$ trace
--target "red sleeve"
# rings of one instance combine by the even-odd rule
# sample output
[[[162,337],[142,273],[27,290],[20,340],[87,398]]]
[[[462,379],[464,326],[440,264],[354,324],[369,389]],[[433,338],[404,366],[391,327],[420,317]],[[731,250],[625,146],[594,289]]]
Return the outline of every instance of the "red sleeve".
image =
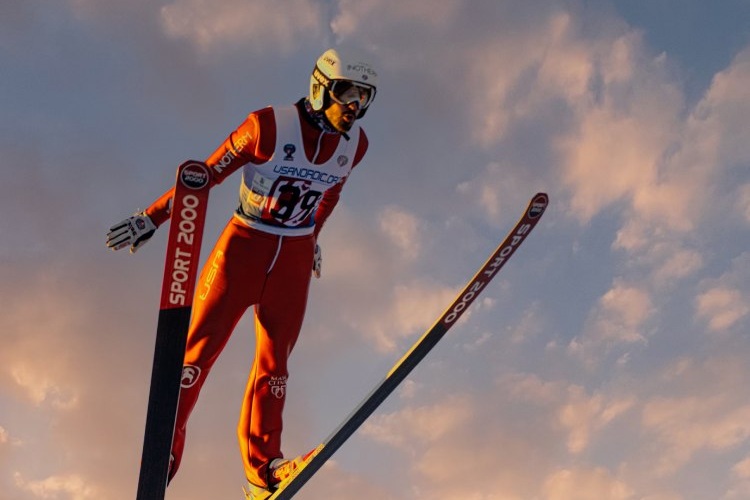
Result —
[[[317,238],[325,222],[331,214],[338,202],[345,183],[348,177],[343,179],[338,183],[324,192],[323,198],[315,214],[315,226],[314,233]],[[360,135],[357,150],[353,162],[353,169],[362,160],[367,150],[369,143],[364,130],[360,128]]]
[[[369,145],[369,141],[363,129],[360,128],[360,136],[356,153],[353,162],[353,167],[357,165],[362,159],[367,151]]]
[[[266,162],[271,156],[275,147],[276,135],[275,118],[271,107],[252,112],[239,127],[230,134],[227,138],[205,161],[211,172],[211,186],[219,184],[234,172],[249,162],[260,164]],[[172,187],[149,206],[145,211],[157,227],[169,219],[174,188]]]

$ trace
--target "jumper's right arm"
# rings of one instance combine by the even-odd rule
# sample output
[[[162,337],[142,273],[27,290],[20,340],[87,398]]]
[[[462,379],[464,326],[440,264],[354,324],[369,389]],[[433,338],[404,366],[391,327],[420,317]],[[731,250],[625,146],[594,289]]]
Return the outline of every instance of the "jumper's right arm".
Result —
[[[269,119],[269,113],[267,108],[250,114],[244,122],[228,136],[226,140],[204,161],[209,168],[211,176],[211,187],[220,183],[234,172],[249,162],[260,163],[267,161],[270,156],[268,144],[275,139],[275,128],[261,125]],[[111,227],[107,236],[107,247],[116,250],[130,246],[130,252],[134,253],[154,234],[155,230],[170,218],[174,187],[172,187],[157,199],[145,210],[130,217]],[[274,149],[271,142],[270,152]],[[267,133],[260,133],[264,128]]]
[[[209,168],[211,176],[211,187],[221,183],[230,175],[249,162],[257,163],[266,161],[267,158],[260,159],[255,155],[258,149],[259,125],[257,114],[253,113],[235,130],[231,133],[223,143],[206,159],[205,163]],[[158,227],[170,218],[171,209],[174,187],[172,187],[151,204],[144,212],[154,223]]]

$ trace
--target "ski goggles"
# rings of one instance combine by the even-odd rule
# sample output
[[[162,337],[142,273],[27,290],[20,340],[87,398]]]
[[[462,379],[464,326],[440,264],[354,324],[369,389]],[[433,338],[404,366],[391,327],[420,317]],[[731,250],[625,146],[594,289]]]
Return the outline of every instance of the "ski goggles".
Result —
[[[358,110],[363,110],[368,107],[374,98],[375,90],[373,87],[356,84],[350,81],[344,80],[333,80],[329,89],[329,93],[332,100],[342,105],[347,106],[353,103],[358,103]]]

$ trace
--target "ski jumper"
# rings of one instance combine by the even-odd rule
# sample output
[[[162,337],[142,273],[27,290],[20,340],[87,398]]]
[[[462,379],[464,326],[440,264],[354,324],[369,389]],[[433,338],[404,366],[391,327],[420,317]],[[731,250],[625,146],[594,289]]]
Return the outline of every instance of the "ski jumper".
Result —
[[[203,268],[197,285],[187,343],[172,451],[171,480],[179,466],[184,448],[187,420],[197,401],[201,387],[235,327],[248,308],[254,308],[256,341],[255,355],[247,384],[238,426],[238,438],[247,479],[258,486],[268,487],[268,465],[274,459],[283,457],[281,450],[282,415],[288,378],[287,361],[301,330],[311,277],[315,242],[321,227],[337,203],[345,180],[366,152],[368,142],[363,130],[355,123],[347,137],[324,130],[311,116],[303,98],[294,106],[263,109],[252,113],[206,161],[213,174],[212,184],[219,183],[236,170],[243,168],[239,206],[218,239]],[[157,226],[169,219],[171,189],[145,210]]]

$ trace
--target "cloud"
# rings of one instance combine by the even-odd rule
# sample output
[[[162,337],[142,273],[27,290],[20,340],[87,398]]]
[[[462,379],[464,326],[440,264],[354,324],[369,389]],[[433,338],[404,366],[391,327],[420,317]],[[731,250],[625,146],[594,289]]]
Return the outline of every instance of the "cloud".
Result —
[[[47,373],[39,367],[28,364],[24,360],[20,360],[10,366],[9,370],[12,379],[18,386],[24,390],[34,405],[39,406],[44,403],[48,403],[57,409],[64,410],[71,409],[76,406],[78,399],[74,389],[62,386],[57,378]]]
[[[11,467],[11,463],[16,467],[18,467],[14,459],[17,452],[23,448],[24,442],[6,429],[4,426],[0,425],[0,464],[4,470],[5,474],[0,474],[0,487],[2,487],[5,481],[8,479],[6,475]]]
[[[450,495],[459,491],[451,478],[471,473],[476,479],[461,491],[469,498],[529,498],[562,499],[609,498],[675,500],[680,498],[677,476],[692,459],[699,468],[705,463],[719,463],[719,454],[732,451],[750,440],[750,408],[743,382],[748,370],[742,356],[734,358],[710,359],[700,362],[684,358],[670,365],[660,375],[645,374],[628,381],[634,392],[612,391],[610,387],[592,391],[563,380],[545,380],[534,374],[509,374],[500,378],[493,389],[474,394],[448,395],[440,401],[410,406],[373,420],[367,430],[368,436],[408,454],[413,467],[411,485],[423,496],[433,494]],[[736,463],[733,472],[734,483],[726,498],[742,498],[738,491],[745,491],[746,463]],[[612,447],[618,451],[609,454],[613,468],[585,464],[590,457]],[[698,460],[702,451],[712,452],[707,462]],[[716,395],[715,387],[728,387],[725,393]],[[640,414],[640,420],[626,417]],[[560,442],[566,452],[560,454]]]
[[[568,399],[558,412],[559,421],[568,431],[567,447],[570,452],[575,454],[583,452],[590,444],[591,434],[602,429],[633,406],[634,402],[632,398],[610,400],[601,394],[587,395],[581,387],[571,386],[568,390]]]
[[[733,447],[747,440],[750,435],[750,404],[726,409],[728,403],[725,397],[720,396],[712,398],[687,397],[683,398],[658,398],[646,403],[643,413],[643,426],[657,434],[659,441],[667,447],[659,464],[659,471],[663,473],[671,473],[688,461],[697,451],[705,449],[721,451]]]
[[[626,484],[615,477],[604,468],[598,467],[590,469],[562,469],[555,472],[545,479],[543,487],[543,499],[548,500],[598,500],[602,499],[613,500],[627,500],[636,498],[633,490]]]
[[[738,53],[727,69],[716,74],[705,97],[698,105],[691,119],[696,129],[707,135],[702,143],[710,146],[715,153],[713,167],[720,165],[726,167],[747,169],[750,159],[750,145],[744,132],[750,125],[750,56],[750,46]]]
[[[247,2],[240,0],[231,0],[219,2],[208,0],[176,0],[161,8],[161,20],[164,31],[168,36],[187,40],[203,52],[215,52],[227,47],[238,47],[258,53],[271,49],[276,52],[289,53],[301,44],[308,43],[320,37],[324,25],[323,10],[319,2],[308,0],[294,0],[281,3],[270,0]]]
[[[80,19],[112,19],[124,15],[129,16],[143,14],[147,17],[153,14],[154,3],[147,0],[133,0],[129,2],[123,2],[116,0],[69,0],[65,2],[75,16]]]
[[[750,183],[741,186],[738,190],[739,191],[738,196],[737,202],[739,211],[745,218],[746,222],[750,223]]]
[[[525,309],[517,325],[514,326],[510,336],[511,342],[516,343],[526,342],[543,334],[546,325],[544,320],[543,307],[539,302],[535,302]],[[491,306],[494,301],[490,301]]]
[[[580,130],[566,141],[567,159],[564,181],[571,187],[573,212],[584,221],[616,201],[626,201],[631,209],[624,229],[618,236],[618,245],[624,248],[639,248],[646,239],[642,235],[664,229],[681,233],[696,227],[708,213],[720,182],[733,165],[747,165],[750,155],[747,145],[736,133],[750,126],[746,83],[750,80],[749,50],[741,53],[727,70],[716,75],[711,87],[681,126],[682,99],[678,88],[666,69],[663,55],[648,61],[638,36],[628,35],[612,44],[610,53],[598,55],[603,63],[619,61],[616,79],[601,69],[602,95],[597,99],[575,101],[580,119]],[[617,54],[624,51],[631,53],[628,57]]]
[[[394,206],[384,207],[379,216],[380,229],[405,258],[411,260],[415,259],[419,256],[421,249],[420,222],[417,217],[405,210]]]
[[[461,0],[448,0],[437,3],[421,1],[404,2],[397,0],[338,0],[338,11],[330,23],[332,31],[340,39],[351,38],[355,35],[366,39],[371,37],[363,35],[362,31],[371,30],[374,26],[381,25],[391,28],[395,26],[446,27],[455,17],[457,11],[462,5]],[[427,10],[429,8],[429,15],[425,15]]]
[[[132,475],[121,472],[137,461],[142,426],[131,423],[144,415],[137,408],[145,408],[142,380],[147,382],[153,347],[152,332],[155,324],[153,314],[141,313],[145,306],[132,302],[132,289],[117,287],[111,270],[91,259],[82,264],[70,262],[60,265],[38,262],[20,278],[7,265],[3,270],[5,287],[0,292],[5,311],[0,321],[5,343],[0,353],[0,392],[11,401],[3,423],[11,434],[11,444],[24,443],[10,450],[13,467],[0,481],[9,498],[93,498],[114,498],[132,483]],[[130,277],[138,282],[148,270],[133,270]],[[103,459],[103,450],[118,450]],[[144,301],[149,302],[149,293],[145,291]]]
[[[377,441],[396,447],[409,449],[417,445],[435,442],[449,433],[469,423],[473,410],[472,402],[468,398],[459,396],[451,396],[435,404],[431,405],[415,407],[410,406],[393,413],[373,416],[363,426],[363,434]]]
[[[647,292],[635,286],[629,286],[618,281],[613,288],[603,295],[599,301],[599,317],[596,321],[597,333],[602,338],[616,341],[629,342],[643,341],[644,337],[638,331],[643,324],[654,312],[650,298]]]
[[[648,444],[641,450],[642,460],[653,465],[653,472],[662,477],[673,475],[691,460],[699,460],[702,452],[710,451],[714,460],[722,453],[726,453],[745,443],[750,442],[750,398],[745,388],[748,370],[744,355],[739,352],[732,355],[715,356],[704,360],[683,359],[666,368],[654,381],[655,394],[646,400],[642,407],[641,422]]]
[[[418,404],[410,397],[404,407],[394,412],[374,416],[363,426],[363,433],[371,439],[389,446],[389,454],[399,453],[407,456],[409,489],[404,498],[452,498],[459,493],[465,498],[488,499],[500,494],[502,498],[525,498],[524,492],[530,491],[534,475],[526,465],[535,462],[533,458],[536,454],[526,441],[527,437],[510,431],[502,395],[493,390],[481,395],[474,393],[448,393],[425,404]],[[471,481],[456,481],[456,477],[472,477]],[[542,460],[537,466],[542,468],[547,464]],[[540,429],[540,435],[545,435],[546,429]],[[480,434],[475,429],[483,429]]]
[[[39,481],[26,481],[18,472],[15,476],[17,487],[24,491],[29,493],[33,498],[44,499],[59,499],[61,494],[72,500],[79,500],[98,499],[102,498],[97,488],[89,484],[85,479],[80,476],[75,474],[65,475],[55,475]]]
[[[739,57],[726,75],[718,79],[703,104],[686,111],[682,91],[665,54],[652,54],[639,33],[608,19],[607,29],[592,35],[577,15],[559,8],[536,9],[533,24],[520,15],[514,26],[500,25],[491,35],[479,29],[457,40],[448,26],[483,25],[482,13],[490,17],[487,6],[442,5],[434,22],[415,18],[413,11],[433,11],[435,6],[417,2],[384,8],[382,2],[343,3],[331,26],[340,37],[359,32],[376,47],[389,72],[402,79],[428,70],[433,77],[426,81],[414,103],[419,110],[422,102],[441,102],[440,95],[462,95],[460,109],[445,103],[444,109],[485,151],[501,145],[504,158],[512,157],[513,144],[503,142],[525,137],[523,158],[537,160],[535,151],[543,151],[537,159],[562,168],[526,170],[527,165],[492,162],[484,173],[460,185],[490,217],[502,212],[501,202],[515,195],[514,184],[556,182],[567,189],[569,214],[584,223],[604,210],[619,203],[624,209],[618,248],[637,250],[659,240],[664,231],[682,234],[695,228],[711,197],[704,189],[717,179],[715,134],[731,101],[741,108],[745,57]],[[700,268],[702,256],[678,240],[671,243],[687,268],[675,262],[656,262],[661,274],[670,279],[679,279]],[[418,62],[403,55],[409,51],[391,52],[393,45],[410,46],[410,39],[430,40],[442,36],[444,42],[423,44]],[[736,130],[743,130],[742,113],[729,117]],[[707,113],[712,117],[708,121],[697,119]]]
[[[676,249],[676,251],[663,253],[662,262],[655,266],[653,281],[656,285],[673,282],[692,275],[703,267],[704,263],[703,257],[699,252],[688,249]]]
[[[612,288],[601,297],[589,316],[582,334],[574,338],[568,345],[568,351],[572,354],[580,356],[589,363],[594,362],[602,353],[606,353],[616,347],[637,343],[642,344],[648,340],[644,328],[656,311],[648,291],[638,286],[625,284],[622,280],[616,280]]]
[[[470,180],[460,182],[456,187],[456,192],[479,210],[476,211],[487,219],[496,223],[503,216],[513,212],[517,206],[523,203],[528,192],[532,191],[523,175],[518,174],[512,166],[498,162],[490,162],[476,173]]]
[[[750,252],[745,252],[732,260],[727,271],[719,277],[705,280],[701,285],[702,291],[698,293],[694,300],[695,316],[697,320],[706,322],[710,331],[721,332],[728,330],[741,323],[750,313],[750,306],[748,306],[748,280],[750,276]]]
[[[731,470],[732,474],[732,484],[726,493],[722,498],[722,500],[741,500],[750,497],[750,456],[740,461],[733,465]]]
[[[587,221],[600,211],[618,201],[630,201],[635,207],[653,203],[653,211],[669,207],[670,211],[662,214],[660,219],[678,227],[684,223],[675,207],[685,204],[668,185],[654,194],[654,188],[659,185],[659,167],[666,147],[674,141],[682,102],[678,88],[670,82],[662,58],[647,59],[642,47],[640,37],[628,35],[613,42],[599,54],[595,54],[600,73],[596,77],[601,83],[597,94],[592,93],[571,103],[578,116],[578,129],[561,143],[566,156],[563,181],[571,189],[571,212],[582,221]]]
[[[675,233],[683,234],[701,224],[737,210],[746,215],[746,185],[732,180],[737,177],[736,169],[750,164],[750,147],[738,131],[750,128],[750,114],[748,92],[750,77],[750,49],[745,49],[735,58],[730,67],[716,75],[705,95],[689,113],[682,126],[674,121],[679,118],[679,107],[675,105],[667,107],[661,101],[652,105],[654,111],[665,115],[666,119],[653,121],[646,116],[637,121],[658,139],[654,144],[648,174],[633,185],[631,212],[618,236],[618,246],[630,250],[644,249],[647,243],[668,239]],[[641,151],[645,143],[637,140],[626,141],[631,147]],[[675,252],[680,251],[680,241],[672,241]],[[675,130],[675,135],[668,134],[667,130]]]
[[[750,479],[750,457],[748,457],[734,465],[732,468],[732,473],[736,476],[743,479]]]
[[[707,320],[709,329],[713,331],[723,331],[728,329],[745,317],[750,313],[750,306],[748,306],[748,298],[740,290],[721,287],[713,288],[699,295],[696,299],[696,314],[698,318]]]
[[[315,499],[340,500],[351,500],[355,498],[359,500],[392,500],[396,499],[392,485],[385,482],[373,482],[371,471],[360,474],[353,473],[341,464],[335,460],[331,460],[323,466],[314,480],[307,483],[304,488],[304,492],[300,494],[301,498],[307,497]]]
[[[60,295],[54,292],[60,285],[60,277],[51,273],[42,278],[29,277],[24,292],[12,296],[3,292],[6,313],[0,323],[7,337],[6,347],[0,354],[1,374],[5,374],[12,385],[12,390],[19,390],[36,406],[48,404],[59,410],[69,410],[76,406],[78,398],[77,383],[79,375],[75,374],[74,354],[68,349],[77,342],[68,332],[81,330],[85,320],[85,310],[72,297]]]
[[[633,408],[636,402],[634,397],[630,396],[615,397],[600,391],[589,394],[583,387],[559,381],[545,381],[534,375],[517,374],[505,377],[502,383],[518,401],[527,401],[545,408],[554,418],[554,424],[565,431],[568,451],[572,454],[580,454],[588,448],[594,435],[605,428],[618,418]]]
[[[417,405],[411,398],[403,409],[384,415],[376,415],[364,427],[367,436],[406,454],[412,466],[411,483],[417,498],[451,498],[459,493],[466,498],[486,499],[501,498],[547,498],[555,492],[560,495],[568,494],[565,478],[554,465],[567,462],[567,455],[560,452],[560,443],[568,443],[564,447],[571,456],[579,456],[590,447],[594,437],[600,435],[617,420],[623,417],[636,404],[633,397],[613,397],[602,392],[589,394],[581,387],[561,381],[545,381],[534,375],[512,374],[502,378],[493,386],[475,393],[447,394],[438,401]],[[574,475],[582,480],[581,496],[557,496],[553,498],[614,498],[601,493],[626,491],[622,480],[613,477],[602,468],[595,471],[577,470]],[[455,477],[473,477],[471,482],[456,482]]]
[[[458,291],[430,280],[418,279],[407,283],[395,285],[389,304],[370,319],[370,328],[380,348],[389,352],[395,348],[399,339],[410,337],[427,329],[451,302]],[[467,312],[463,317],[469,317]]]
[[[446,285],[431,276],[421,276],[411,268],[429,236],[422,221],[412,214],[394,206],[386,207],[378,213],[373,227],[359,221],[347,206],[340,204],[335,215],[321,234],[325,283],[333,287],[324,291],[326,297],[320,299],[334,303],[341,312],[335,319],[345,325],[345,330],[361,331],[383,352],[394,351],[402,339],[410,339],[426,330],[453,300],[458,291],[455,287]]]
[[[592,42],[578,37],[580,26],[575,17],[554,4],[542,6],[515,5],[511,16],[506,4],[450,1],[436,3],[423,0],[400,2],[394,0],[355,2],[347,0],[339,2],[340,9],[330,24],[339,39],[364,39],[379,52],[387,73],[402,79],[417,79],[421,82],[419,93],[410,92],[404,96],[425,117],[450,116],[462,125],[455,128],[456,132],[485,147],[498,144],[507,131],[510,119],[526,117],[540,111],[551,92],[556,96],[561,91],[580,95],[587,86],[591,65],[586,47]]]

